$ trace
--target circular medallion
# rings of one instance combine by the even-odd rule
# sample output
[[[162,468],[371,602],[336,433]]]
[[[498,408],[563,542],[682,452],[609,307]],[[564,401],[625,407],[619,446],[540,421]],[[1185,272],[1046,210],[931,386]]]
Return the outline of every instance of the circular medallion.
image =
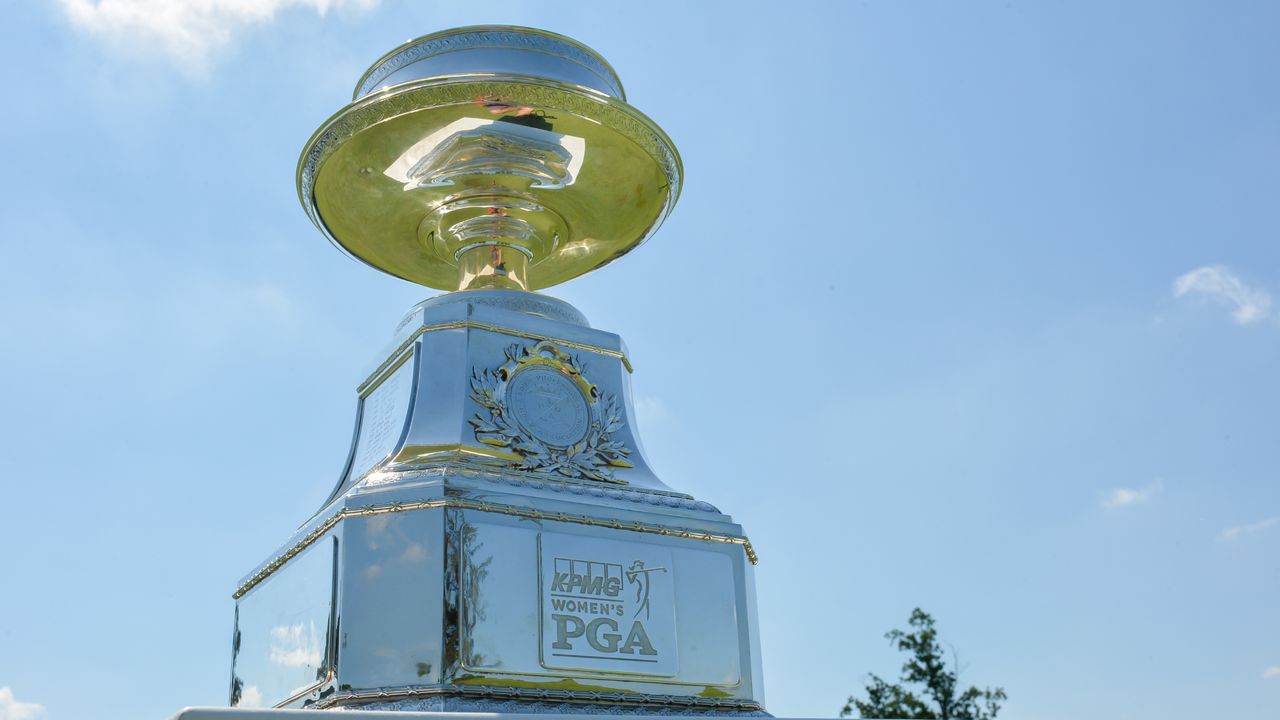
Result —
[[[625,425],[624,409],[615,396],[604,394],[584,377],[584,365],[578,357],[545,340],[529,346],[514,343],[505,349],[506,362],[495,368],[472,368],[471,399],[481,410],[468,420],[479,443],[492,448],[502,448],[513,467],[529,472],[555,474],[565,478],[594,480],[626,484],[626,479],[615,477],[615,470],[635,467],[627,458],[633,452],[622,438],[615,436]]]
[[[590,424],[590,410],[587,400],[577,385],[562,373],[553,369],[535,366],[516,373],[509,383],[507,390],[507,405],[518,424],[540,441],[552,446],[565,447],[581,441],[587,434]]]

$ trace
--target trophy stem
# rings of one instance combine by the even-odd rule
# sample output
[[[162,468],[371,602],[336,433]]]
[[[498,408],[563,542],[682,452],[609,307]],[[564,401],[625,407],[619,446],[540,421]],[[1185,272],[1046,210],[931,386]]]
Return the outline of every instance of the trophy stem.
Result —
[[[458,290],[489,289],[528,290],[527,273],[530,257],[527,250],[517,246],[500,243],[486,243],[462,249],[456,255],[458,263]]]

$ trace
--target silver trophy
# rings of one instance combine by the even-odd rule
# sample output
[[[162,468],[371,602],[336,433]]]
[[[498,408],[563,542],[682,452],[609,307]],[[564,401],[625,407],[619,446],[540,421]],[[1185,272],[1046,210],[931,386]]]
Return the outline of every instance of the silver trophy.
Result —
[[[232,706],[536,712],[764,714],[753,582],[754,553],[741,528],[715,507],[664,485],[648,466],[635,425],[626,349],[618,336],[589,326],[583,315],[563,301],[533,292],[590,271],[632,250],[656,230],[678,198],[682,172],[676,148],[657,125],[626,103],[619,77],[597,53],[569,38],[526,27],[472,27],[437,33],[407,43],[377,61],[359,81],[353,101],[321,126],[304,149],[298,169],[299,198],[314,223],[337,247],[382,272],[449,292],[418,304],[400,323],[376,367],[359,385],[354,439],[338,482],[319,510],[237,587],[231,699]]]

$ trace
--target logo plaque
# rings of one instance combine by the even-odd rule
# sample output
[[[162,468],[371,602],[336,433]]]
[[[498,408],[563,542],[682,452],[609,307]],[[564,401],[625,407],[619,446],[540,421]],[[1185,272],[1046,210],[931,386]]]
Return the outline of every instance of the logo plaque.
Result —
[[[541,639],[541,662],[545,668],[601,670],[609,672],[664,676],[677,675],[676,633],[671,573],[672,561],[670,553],[651,546],[595,539],[587,540],[568,535],[543,533],[540,539]]]

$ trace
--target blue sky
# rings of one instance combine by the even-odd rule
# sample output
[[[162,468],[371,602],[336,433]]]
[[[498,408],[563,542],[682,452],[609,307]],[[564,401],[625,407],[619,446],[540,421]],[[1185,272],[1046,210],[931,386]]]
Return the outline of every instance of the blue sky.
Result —
[[[1272,3],[1068,2],[630,3],[152,0],[32,0],[0,9],[0,75],[10,99],[0,121],[6,172],[0,174],[0,373],[6,410],[1,416],[0,720],[164,717],[183,705],[225,703],[234,584],[322,502],[346,456],[357,384],[406,308],[432,292],[378,274],[336,253],[308,223],[294,195],[294,162],[309,134],[345,101],[364,68],[401,40],[447,27],[480,23],[527,24],[565,33],[598,49],[619,70],[633,104],[664,126],[682,152],[687,175],[681,202],[656,238],[621,262],[552,290],[629,343],[645,448],[667,484],[713,502],[742,522],[762,558],[757,570],[768,709],[780,716],[833,716],[870,671],[893,677],[901,661],[881,636],[923,606],[960,653],[965,682],[1006,687],[1008,718],[1274,718],[1280,705],[1280,144],[1280,7]]]

